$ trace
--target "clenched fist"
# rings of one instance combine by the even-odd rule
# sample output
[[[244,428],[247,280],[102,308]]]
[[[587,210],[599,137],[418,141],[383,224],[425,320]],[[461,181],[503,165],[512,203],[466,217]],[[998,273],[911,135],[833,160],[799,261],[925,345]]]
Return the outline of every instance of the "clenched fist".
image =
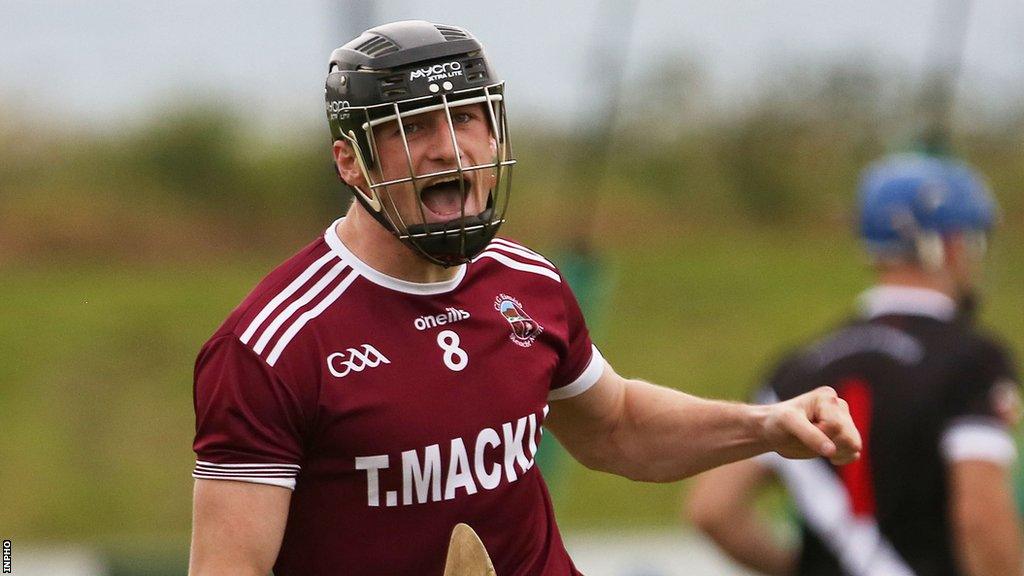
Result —
[[[827,458],[835,465],[845,465],[859,458],[862,445],[861,437],[853,422],[846,402],[837,396],[835,389],[825,386],[786,401],[767,406],[768,414],[764,421],[764,434],[770,449],[787,458],[803,459],[821,456]]]

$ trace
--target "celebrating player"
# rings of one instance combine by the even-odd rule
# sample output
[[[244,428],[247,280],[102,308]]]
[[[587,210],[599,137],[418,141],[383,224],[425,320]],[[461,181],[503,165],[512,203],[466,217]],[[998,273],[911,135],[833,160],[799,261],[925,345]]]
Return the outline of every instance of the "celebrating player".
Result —
[[[552,431],[575,457],[588,466],[641,480],[666,482],[770,450],[795,459],[823,456],[840,465],[856,458],[861,442],[843,402],[827,387],[769,407],[713,402],[617,375],[592,344],[577,303],[558,269],[542,256],[518,243],[495,237],[507,208],[513,159],[508,133],[503,86],[477,40],[461,28],[408,20],[373,28],[332,53],[327,79],[326,102],[337,172],[356,198],[346,216],[262,281],[202,348],[195,368],[196,459],[191,573],[195,575],[265,575],[272,567],[276,576],[442,574],[449,534],[458,522],[477,530],[501,576],[577,575],[559,534],[545,484],[533,461],[543,428]]]
[[[865,439],[862,458],[850,465],[834,467],[824,460],[787,461],[770,454],[708,472],[699,481],[688,501],[691,519],[737,561],[766,574],[810,576],[1005,576],[1022,574],[1021,535],[1012,493],[1010,466],[1017,452],[1009,431],[1018,419],[1018,395],[1013,370],[1004,348],[972,326],[970,316],[980,260],[997,210],[986,186],[976,174],[959,162],[918,155],[895,155],[868,169],[860,187],[861,234],[875,263],[879,283],[861,297],[861,315],[781,362],[760,394],[768,403],[792,397],[824,384],[837,388]],[[776,477],[783,481],[798,508],[802,533],[799,550],[780,546],[754,510],[752,500],[760,488]]]

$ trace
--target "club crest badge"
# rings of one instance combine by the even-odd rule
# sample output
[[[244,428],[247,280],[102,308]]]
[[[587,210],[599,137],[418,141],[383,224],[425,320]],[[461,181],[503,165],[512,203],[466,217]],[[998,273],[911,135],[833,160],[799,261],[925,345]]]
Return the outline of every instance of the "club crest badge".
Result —
[[[510,338],[513,343],[522,347],[530,347],[534,342],[539,334],[543,331],[543,327],[527,314],[518,300],[506,294],[502,293],[496,297],[494,307],[505,319],[509,324],[512,331]]]

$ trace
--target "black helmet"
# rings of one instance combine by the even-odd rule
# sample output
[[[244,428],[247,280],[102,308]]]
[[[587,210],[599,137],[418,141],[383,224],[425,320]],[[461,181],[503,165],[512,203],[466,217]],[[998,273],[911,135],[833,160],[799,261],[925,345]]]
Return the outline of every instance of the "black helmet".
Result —
[[[485,248],[503,222],[510,191],[511,169],[514,164],[508,134],[504,103],[504,86],[492,69],[479,42],[465,29],[421,21],[400,21],[373,28],[332,52],[326,84],[326,110],[333,139],[347,141],[351,146],[369,189],[365,191],[349,185],[355,197],[377,221],[420,254],[433,262],[446,266],[467,262]],[[454,150],[460,150],[452,120],[451,107],[483,103],[496,147],[492,162],[465,167],[458,153],[453,169],[423,174],[415,173],[404,128],[399,131],[409,160],[409,177],[385,180],[372,128],[385,123],[400,120],[421,113],[444,110]],[[420,197],[424,179],[451,176],[457,177],[462,195],[461,217],[442,223],[427,223],[422,214],[420,222],[404,222],[398,213],[387,187],[411,182]],[[485,208],[480,214],[465,214],[467,188],[465,172],[490,170],[494,177]]]

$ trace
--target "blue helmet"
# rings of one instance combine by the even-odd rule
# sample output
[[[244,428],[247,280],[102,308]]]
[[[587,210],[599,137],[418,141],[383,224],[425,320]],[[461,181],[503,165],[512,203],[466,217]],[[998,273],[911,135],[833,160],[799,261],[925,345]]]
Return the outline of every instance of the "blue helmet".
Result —
[[[860,234],[872,255],[884,257],[915,257],[924,259],[922,244],[941,245],[941,237],[954,232],[987,232],[995,225],[998,207],[987,185],[981,177],[966,165],[954,159],[907,153],[888,156],[878,161],[865,170],[859,188]]]

